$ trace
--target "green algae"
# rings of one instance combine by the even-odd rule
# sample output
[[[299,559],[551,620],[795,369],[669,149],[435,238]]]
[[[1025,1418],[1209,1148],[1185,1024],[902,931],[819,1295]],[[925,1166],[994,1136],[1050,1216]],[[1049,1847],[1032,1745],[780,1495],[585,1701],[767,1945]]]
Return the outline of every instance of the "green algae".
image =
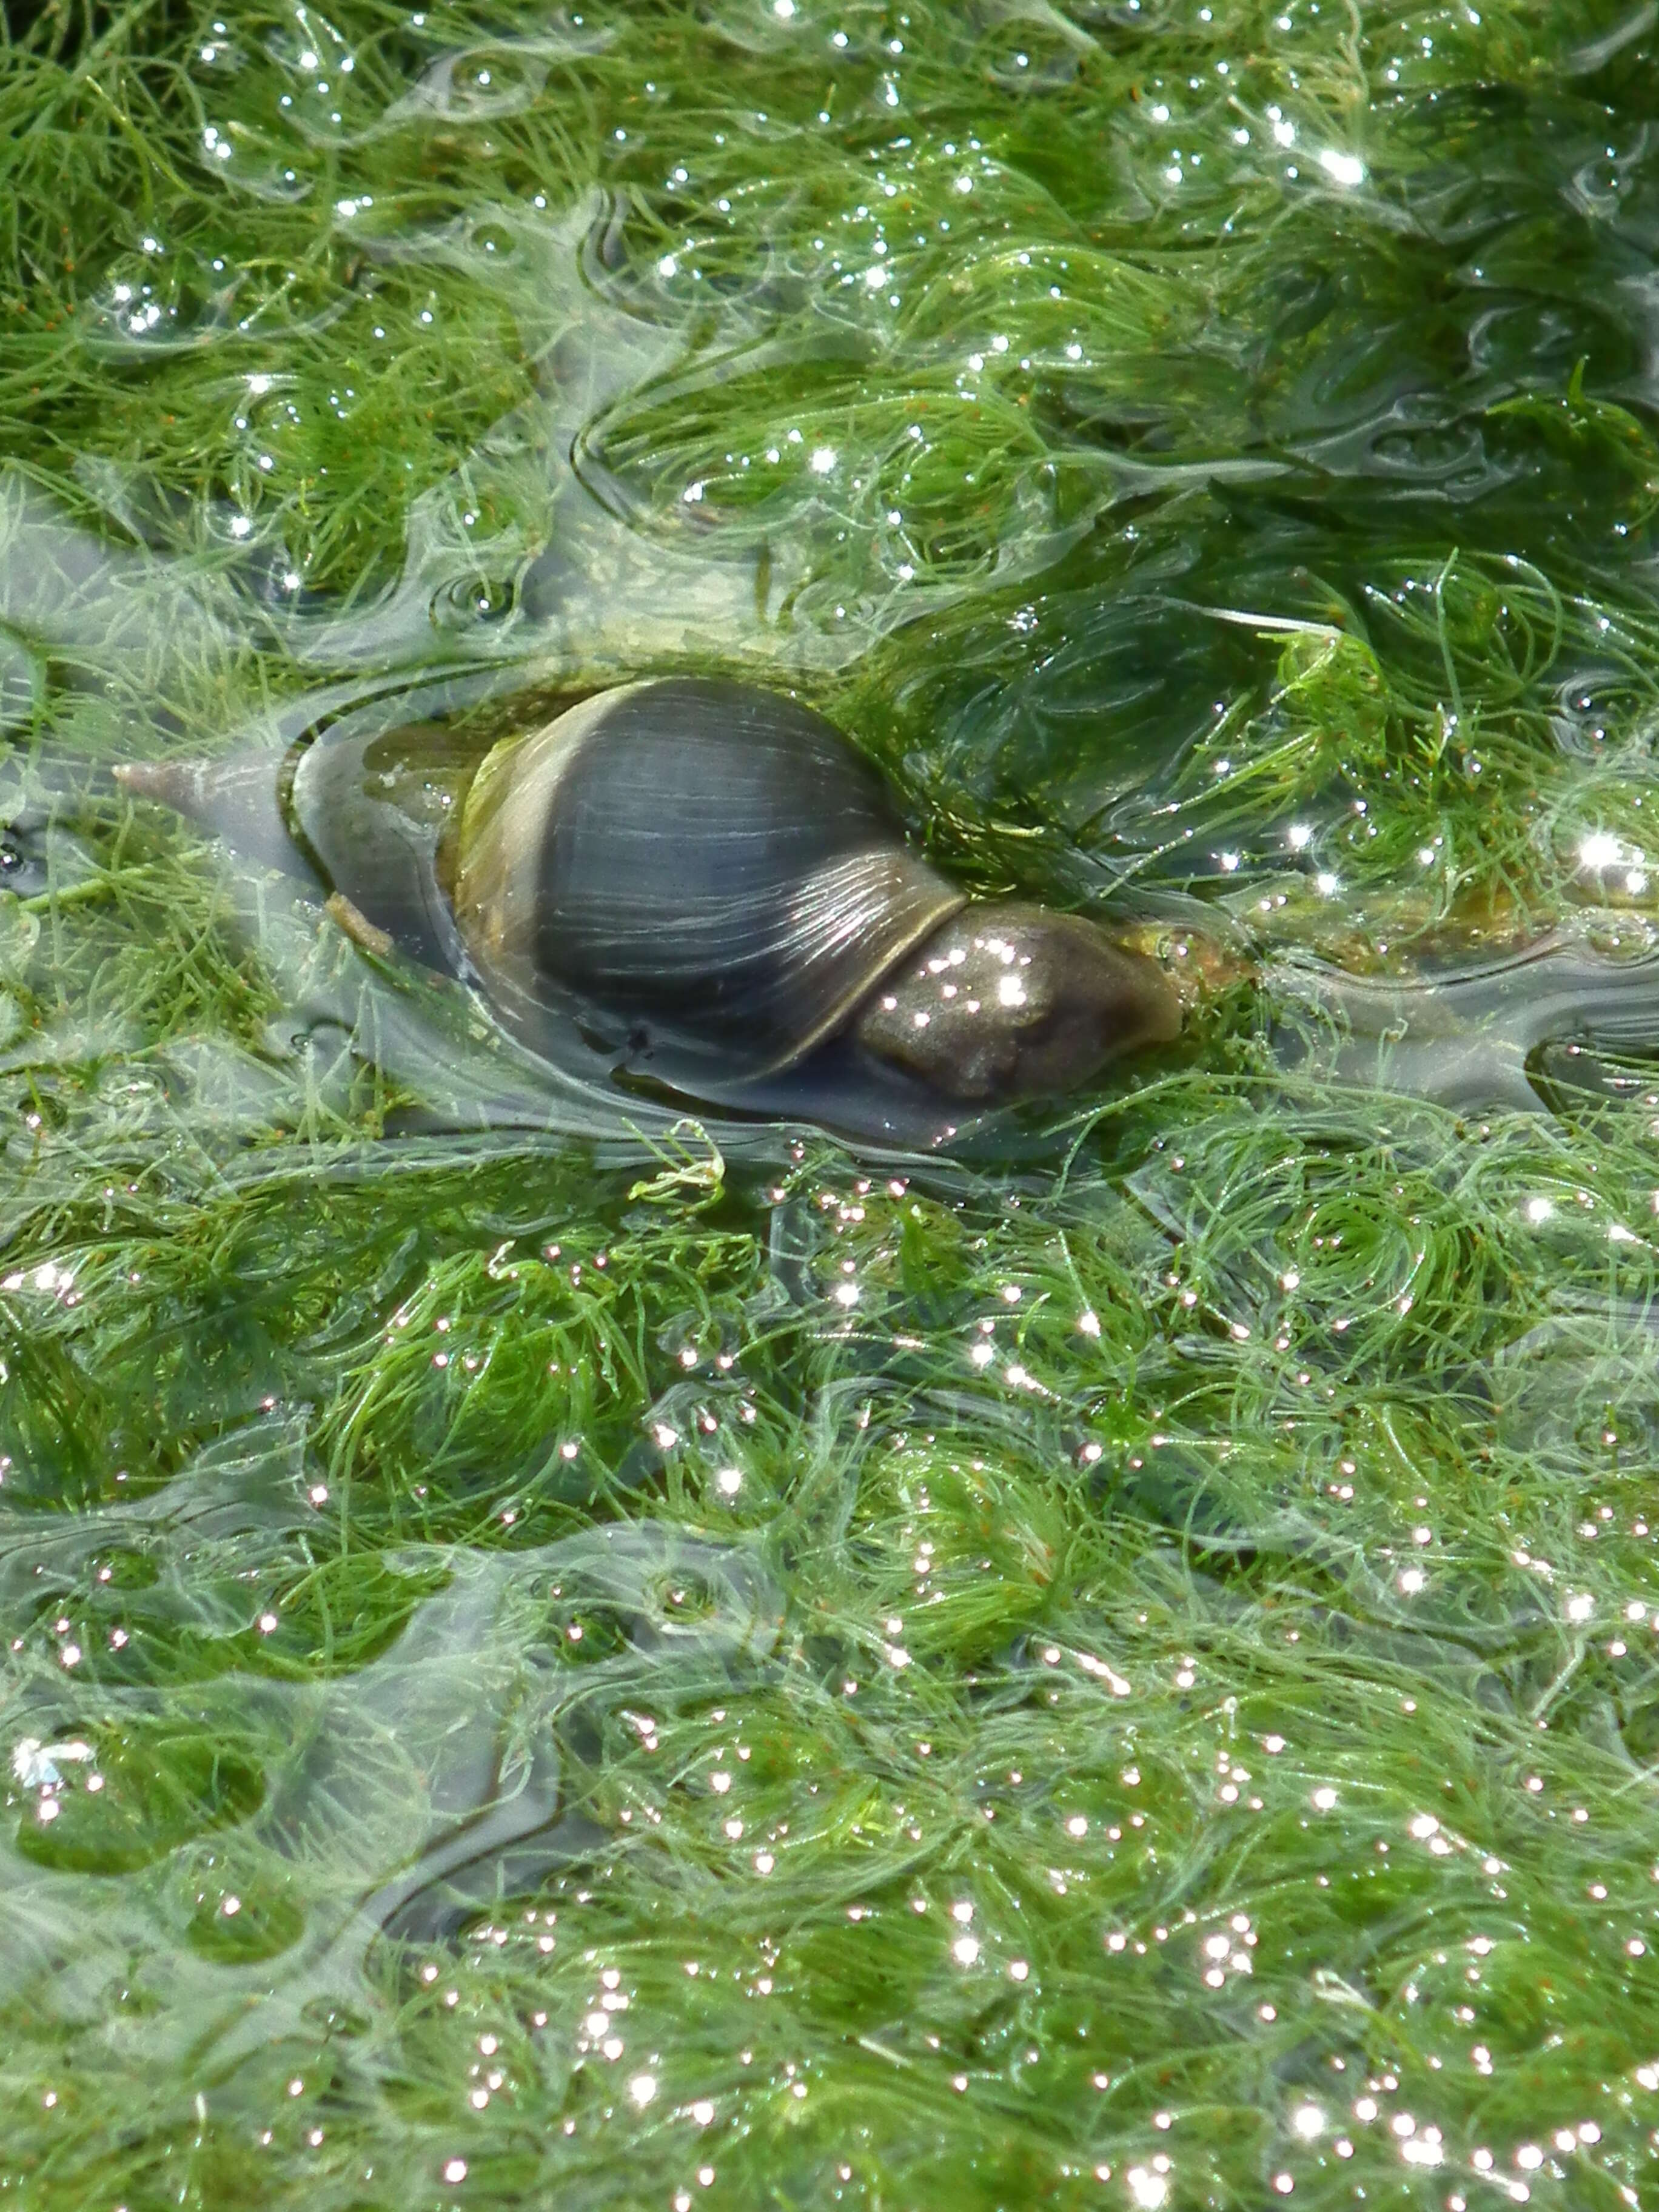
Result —
[[[1656,683],[1650,310],[1659,57],[1650,9],[1620,6],[1029,5],[253,9],[58,3],[3,51],[0,916],[0,1583],[6,1601],[3,2180],[20,2204],[1204,2205],[1642,2202],[1656,2130],[1655,1115],[1650,1060],[1565,1044],[1536,1071],[1549,1112],[1463,1116],[1290,1066],[1296,1007],[1237,980],[1171,1055],[950,1164],[859,1159],[811,1133],[567,1137],[479,1103],[508,1079],[462,1024],[410,1031],[416,998],[236,860],[114,802],[99,767],[301,716],[320,678],[524,662],[544,687],[684,661],[803,684],[882,759],[929,845],[973,883],[1205,925],[1237,955],[1389,965],[1579,920],[1605,944],[1647,948]],[[376,1939],[393,1887],[483,1802],[479,1777],[526,1813],[520,1883],[476,1893],[455,1941]]]

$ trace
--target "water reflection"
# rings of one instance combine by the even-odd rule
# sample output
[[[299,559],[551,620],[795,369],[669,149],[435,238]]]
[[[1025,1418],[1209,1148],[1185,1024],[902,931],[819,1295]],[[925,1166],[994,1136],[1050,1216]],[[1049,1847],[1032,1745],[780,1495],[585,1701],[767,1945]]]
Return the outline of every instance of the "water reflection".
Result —
[[[29,1537],[15,1527],[0,1564],[4,1601],[80,1606],[88,1577],[123,1588],[96,1684],[79,1681],[79,1649],[48,1638],[50,1659],[15,1657],[9,1749],[15,1828],[0,1859],[0,1905],[11,1931],[0,1966],[9,1999],[74,2020],[84,1990],[143,1960],[147,2045],[157,2057],[199,2051],[216,2072],[274,2040],[301,2033],[319,2007],[362,2005],[366,1954],[377,1941],[432,1945],[539,1887],[556,1869],[603,1856],[612,1833],[585,1808],[589,1769],[612,1717],[623,1709],[669,1711],[757,1679],[780,1633],[781,1598],[758,1553],[651,1522],[609,1525],[519,1554],[407,1546],[385,1559],[399,1598],[380,1650],[322,1679],[284,1664],[282,1615],[247,1596],[337,1529],[336,1503],[307,1468],[301,1429],[278,1420],[258,1425],[205,1451],[155,1497]],[[188,1621],[217,1663],[172,1686],[120,1681],[119,1653]],[[187,1784],[193,1742],[209,1760],[193,1797]],[[252,1672],[236,1660],[248,1644],[269,1646]],[[119,1907],[100,1883],[125,1879]]]
[[[1546,1102],[1533,1079],[1541,1047],[1581,1040],[1604,1052],[1637,1056],[1659,1054],[1659,966],[1641,930],[1631,957],[1600,953],[1570,936],[1547,938],[1507,959],[1396,978],[1339,977],[1330,971],[1285,963],[1268,969],[1267,986],[1284,1004],[1302,1006],[1331,1022],[1333,1042],[1285,1040],[1288,1057],[1330,1079],[1402,1091],[1468,1112],[1541,1111]]]
[[[689,343],[665,287],[615,279],[605,264],[627,202],[592,192],[561,217],[505,205],[430,230],[364,236],[363,252],[375,266],[447,269],[501,295],[518,321],[541,388],[536,403],[501,418],[457,473],[411,501],[401,579],[364,605],[343,612],[304,592],[304,574],[274,539],[254,498],[242,510],[196,509],[162,525],[162,541],[207,527],[223,550],[210,564],[125,552],[64,517],[15,464],[0,474],[0,621],[38,642],[72,647],[92,666],[143,641],[154,652],[222,663],[247,635],[311,665],[385,667],[449,654],[536,663],[541,674],[582,675],[677,658],[719,635],[726,663],[747,657],[772,667],[843,664],[901,620],[960,596],[971,579],[916,593],[860,597],[858,620],[809,582],[836,546],[891,544],[885,514],[849,514],[819,495],[813,471],[758,532],[663,532],[647,489],[607,460],[611,419],[714,391],[768,366],[761,346],[769,311],[723,289],[720,342]],[[1080,534],[1082,522],[1056,529],[1034,498],[1030,528],[1008,533],[994,555],[999,580],[1048,565]],[[123,283],[110,316],[127,343],[152,349],[184,310],[141,304],[151,284]],[[82,480],[113,519],[131,527],[147,490],[101,461],[83,469]],[[254,374],[239,428],[268,404],[299,422],[290,380]],[[253,477],[276,465],[258,437],[283,434],[280,421],[254,436]],[[187,343],[206,343],[216,331],[198,318]],[[434,68],[449,82],[461,64],[453,56]],[[155,239],[148,246],[159,270],[167,249]],[[306,326],[324,329],[345,301]],[[152,503],[141,535],[162,518]],[[259,588],[266,568],[280,588]]]

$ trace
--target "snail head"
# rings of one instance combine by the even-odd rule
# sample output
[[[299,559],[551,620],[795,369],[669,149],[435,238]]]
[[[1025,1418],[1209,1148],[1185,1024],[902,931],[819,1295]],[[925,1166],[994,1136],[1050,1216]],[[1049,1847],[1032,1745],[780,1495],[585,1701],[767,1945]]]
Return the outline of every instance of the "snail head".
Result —
[[[1063,1092],[1085,1081],[1107,1061],[1142,1044],[1170,1040],[1179,1033],[1183,1012],[1176,991],[1156,961],[1115,943],[1092,922],[1013,901],[967,905],[872,991],[854,1026],[858,1041],[873,1057],[896,1066],[945,1097],[988,1103]]]

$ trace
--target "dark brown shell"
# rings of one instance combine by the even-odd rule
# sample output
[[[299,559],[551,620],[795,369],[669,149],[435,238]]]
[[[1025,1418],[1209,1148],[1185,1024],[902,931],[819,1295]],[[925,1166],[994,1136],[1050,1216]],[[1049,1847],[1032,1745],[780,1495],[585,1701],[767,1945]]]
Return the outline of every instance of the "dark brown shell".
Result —
[[[538,731],[496,747],[468,795],[453,886],[455,919],[486,988],[509,1006],[545,1000],[548,984],[621,1018],[633,1045],[687,1047],[741,1081],[788,1067],[843,1024],[878,981],[965,902],[962,894],[908,850],[878,779],[840,732],[817,714],[786,698],[736,683],[678,678],[639,684],[588,700]]]

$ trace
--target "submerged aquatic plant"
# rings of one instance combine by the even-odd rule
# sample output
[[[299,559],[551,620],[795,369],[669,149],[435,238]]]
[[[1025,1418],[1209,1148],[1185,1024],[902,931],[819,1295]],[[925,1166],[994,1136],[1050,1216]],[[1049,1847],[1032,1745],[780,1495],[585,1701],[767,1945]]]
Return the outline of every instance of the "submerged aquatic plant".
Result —
[[[1609,1049],[1568,1038],[1534,1059],[1538,1111],[1464,1112],[1335,1079],[1287,975],[1313,954],[1382,975],[1570,925],[1619,956],[1651,947],[1656,644],[1650,248],[1659,44],[1644,7],[777,0],[532,9],[48,0],[0,51],[0,1586],[4,1591],[3,2181],[30,2205],[881,2204],[1640,2203],[1659,2127],[1653,1330],[1659,1100],[1640,998]],[[917,832],[971,881],[1203,927],[1241,975],[1167,1059],[950,1163],[854,1158],[809,1131],[570,1132],[466,1006],[374,963],[268,877],[114,800],[111,761],[283,732],[416,673],[544,692],[690,661],[796,683],[858,732],[902,788]]]

